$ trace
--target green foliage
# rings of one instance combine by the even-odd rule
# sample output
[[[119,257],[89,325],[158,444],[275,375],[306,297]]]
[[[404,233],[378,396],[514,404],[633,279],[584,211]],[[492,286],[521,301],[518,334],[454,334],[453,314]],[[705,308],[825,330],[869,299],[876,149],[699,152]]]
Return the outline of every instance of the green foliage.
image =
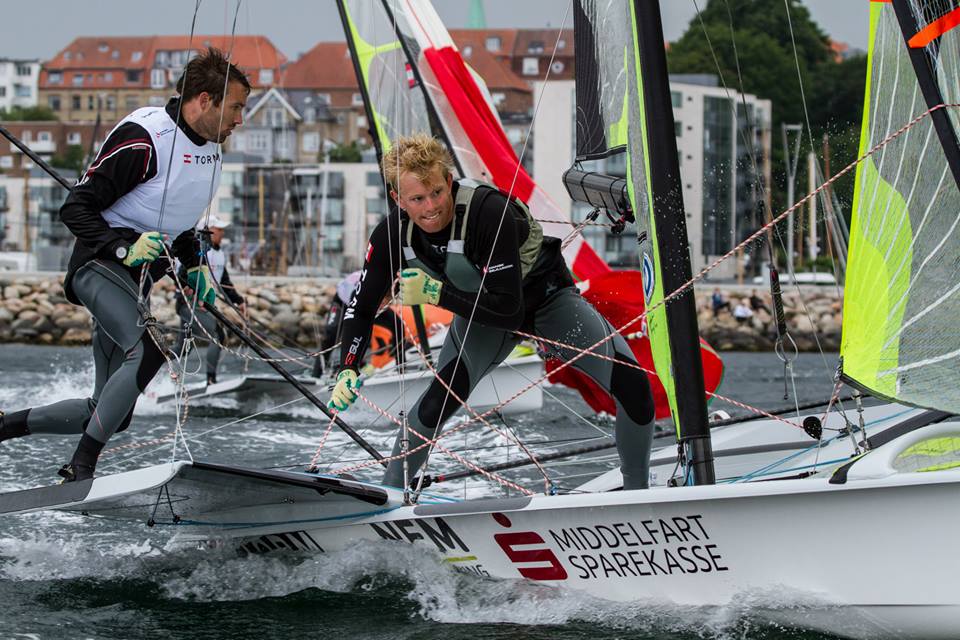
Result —
[[[329,150],[329,158],[331,162],[354,163],[358,163],[362,161],[362,153],[364,148],[359,141],[355,140],[345,145],[338,145]],[[321,152],[318,159],[324,161],[324,154]]]
[[[0,109],[0,121],[8,121],[12,122],[23,121],[57,121],[58,117],[50,108],[42,106],[24,107],[15,106],[10,109]]]
[[[85,156],[83,148],[79,145],[68,145],[64,153],[55,155],[50,159],[50,165],[56,168],[60,168],[72,170],[78,174],[82,173],[84,169],[84,160]]]
[[[827,36],[812,19],[808,9],[798,0],[789,0],[789,16],[784,0],[708,0],[700,2],[701,14],[692,19],[687,30],[668,52],[670,73],[717,74],[721,85],[772,101],[772,192],[774,213],[785,209],[785,157],[780,123],[804,123],[797,187],[798,198],[806,191],[806,158],[812,139],[816,156],[823,161],[822,141],[825,134],[831,139],[831,171],[835,172],[856,158],[865,84],[866,56],[859,56],[839,63],[834,60]],[[843,204],[852,198],[853,182],[852,173],[835,185],[835,192]],[[808,118],[812,132],[805,127]]]

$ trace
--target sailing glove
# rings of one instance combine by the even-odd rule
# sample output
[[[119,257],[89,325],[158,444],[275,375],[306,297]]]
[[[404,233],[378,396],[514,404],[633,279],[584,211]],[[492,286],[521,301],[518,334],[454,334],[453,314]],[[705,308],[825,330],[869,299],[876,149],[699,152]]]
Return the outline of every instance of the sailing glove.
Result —
[[[345,369],[338,374],[335,385],[330,397],[327,407],[339,411],[346,411],[353,403],[357,397],[356,390],[363,384],[358,378],[357,372],[351,369]]]
[[[214,306],[216,299],[216,295],[211,275],[207,265],[202,265],[188,269],[187,276],[187,285],[197,293],[197,300],[210,307]]]
[[[438,305],[442,286],[442,282],[433,278],[419,268],[411,268],[402,270],[400,286],[401,304],[409,306],[427,304]]]
[[[161,234],[156,231],[143,232],[138,239],[129,248],[126,256],[122,261],[124,265],[131,267],[135,267],[145,263],[150,263],[158,258],[163,249],[163,239]]]

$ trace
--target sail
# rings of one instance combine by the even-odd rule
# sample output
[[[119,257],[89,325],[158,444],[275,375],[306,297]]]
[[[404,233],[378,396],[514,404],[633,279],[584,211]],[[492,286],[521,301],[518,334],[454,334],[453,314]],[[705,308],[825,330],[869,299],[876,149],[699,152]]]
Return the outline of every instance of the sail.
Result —
[[[845,287],[841,352],[843,378],[872,393],[909,404],[960,412],[960,333],[955,330],[960,311],[960,193],[960,154],[957,147],[958,112],[951,106],[926,117],[864,161],[857,168],[847,273]],[[868,72],[860,145],[862,155],[937,103],[960,103],[960,33],[956,28],[956,3],[942,1],[871,2]]]
[[[663,258],[660,254],[654,212],[643,81],[636,33],[636,19],[633,2],[625,0],[578,0],[574,5],[577,88],[577,159],[593,159],[619,152],[626,153],[628,195],[635,215],[642,269],[644,301],[648,310],[645,333],[649,338],[655,369],[676,422],[678,416],[676,387],[666,306],[660,304],[664,297]]]
[[[418,132],[428,132],[446,141],[454,156],[461,175],[489,182],[523,200],[549,236],[564,237],[570,232],[569,217],[532,179],[522,167],[504,131],[482,79],[467,66],[429,0],[410,0],[380,3],[369,0],[339,0],[346,33],[354,55],[368,111],[375,122],[371,127],[377,136],[379,148],[386,150],[392,137]],[[564,257],[577,279],[584,279],[610,271],[609,267],[578,234],[565,248]],[[404,109],[412,109],[417,113],[405,114]]]

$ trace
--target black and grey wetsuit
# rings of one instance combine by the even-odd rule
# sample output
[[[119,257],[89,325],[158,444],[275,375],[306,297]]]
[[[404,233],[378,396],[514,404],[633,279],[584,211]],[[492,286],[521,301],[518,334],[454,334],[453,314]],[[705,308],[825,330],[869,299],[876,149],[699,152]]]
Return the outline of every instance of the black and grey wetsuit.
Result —
[[[71,399],[6,415],[4,425],[26,425],[30,433],[85,434],[84,440],[99,448],[117,431],[128,427],[137,398],[162,365],[164,357],[142,324],[152,282],[170,268],[164,256],[149,265],[143,291],[139,291],[141,268],[124,267],[118,248],[126,249],[146,230],[161,230],[173,254],[187,267],[199,264],[199,244],[193,230],[219,180],[220,162],[216,145],[203,139],[182,120],[176,129],[178,103],[174,99],[164,107],[141,108],[126,117],[111,131],[94,162],[79,180],[61,208],[60,217],[76,238],[65,281],[65,293],[71,302],[84,305],[93,316],[93,353],[96,369],[94,390],[89,398]]]
[[[400,267],[417,266],[444,282],[438,305],[456,314],[438,360],[439,375],[465,400],[481,378],[503,361],[521,340],[513,331],[518,329],[585,350],[613,332],[611,325],[580,295],[562,258],[559,239],[544,236],[522,203],[510,200],[494,187],[466,180],[454,181],[455,214],[450,226],[438,233],[428,234],[412,224],[404,212],[393,212],[373,231],[360,282],[344,315],[341,337],[343,366],[356,368],[367,347],[374,313]],[[643,371],[587,355],[572,365],[612,394],[617,406],[616,438],[627,488],[647,487],[654,407],[648,382]],[[409,426],[430,439],[440,432],[445,421],[460,407],[458,402],[448,394],[443,383],[435,380],[408,413]],[[594,351],[623,362],[636,362],[625,340],[618,335]],[[390,463],[384,482],[392,486],[403,486],[403,463]],[[426,449],[408,457],[411,478],[426,458]],[[550,354],[563,360],[570,360],[577,352],[554,348]],[[410,440],[411,449],[423,442],[414,435]],[[400,451],[399,435],[393,453]]]

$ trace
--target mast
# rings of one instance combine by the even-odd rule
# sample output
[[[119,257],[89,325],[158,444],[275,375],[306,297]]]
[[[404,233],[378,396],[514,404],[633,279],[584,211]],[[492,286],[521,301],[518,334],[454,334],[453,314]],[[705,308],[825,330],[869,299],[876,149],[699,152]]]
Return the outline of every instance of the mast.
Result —
[[[670,256],[659,263],[664,292],[676,291],[692,278],[679,164],[660,10],[658,0],[632,0],[635,15],[634,26],[637,40],[644,107],[651,195],[656,232],[656,242],[661,256]],[[696,485],[715,483],[712,446],[708,424],[694,289],[690,287],[665,306],[670,338],[670,350],[677,393],[676,403],[679,444],[683,448]]]

